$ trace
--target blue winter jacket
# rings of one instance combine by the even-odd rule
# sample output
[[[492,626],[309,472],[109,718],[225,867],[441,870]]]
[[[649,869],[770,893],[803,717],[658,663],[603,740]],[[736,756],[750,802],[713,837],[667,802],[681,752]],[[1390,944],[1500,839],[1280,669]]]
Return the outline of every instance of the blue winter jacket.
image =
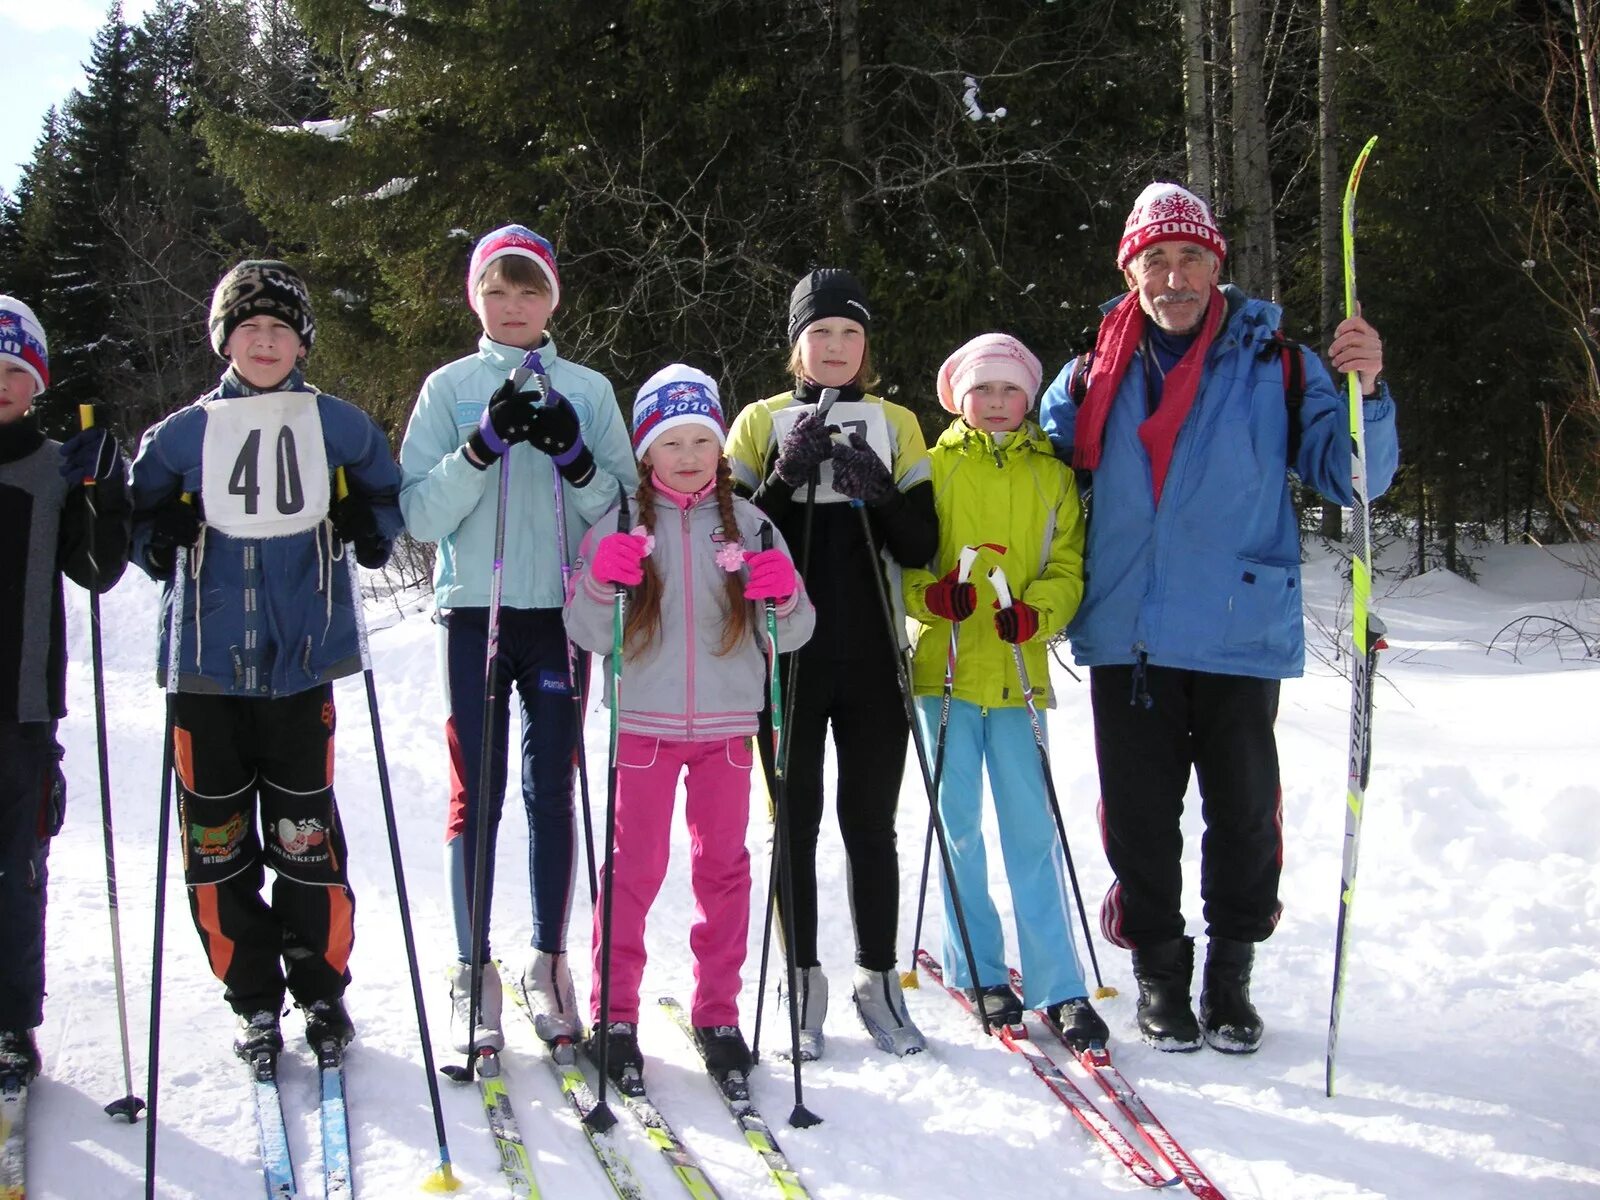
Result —
[[[1137,435],[1146,414],[1146,374],[1139,354],[1126,372],[1105,426],[1101,462],[1092,474],[1092,515],[1085,545],[1085,597],[1068,630],[1077,663],[1088,666],[1133,664],[1144,654],[1150,664],[1215,673],[1286,679],[1303,673],[1304,657],[1299,529],[1287,476],[1288,421],[1281,356],[1270,343],[1282,315],[1278,305],[1246,296],[1232,285],[1222,288],[1229,311],[1210,348],[1199,392],[1177,439],[1158,508],[1154,503],[1149,455]],[[1341,506],[1351,504],[1348,399],[1316,355],[1303,352],[1305,386],[1301,446],[1293,469],[1304,483]],[[1383,384],[1364,404],[1369,496],[1376,497],[1388,489],[1399,460],[1393,401]],[[1041,424],[1059,453],[1070,461],[1078,411],[1067,389],[1078,358],[1065,365],[1042,399]]]
[[[565,598],[555,526],[553,486],[558,476],[549,457],[528,444],[514,445],[501,463],[482,471],[469,461],[463,448],[491,397],[525,356],[525,350],[498,343],[483,335],[476,353],[441,366],[425,380],[402,442],[400,461],[403,479],[400,502],[408,530],[418,540],[438,542],[434,579],[436,608],[483,607],[489,603],[500,470],[508,463],[511,471],[503,564],[503,605],[513,608],[562,608]],[[586,486],[576,489],[563,482],[568,560],[574,559],[582,534],[619,500],[619,481],[632,491],[638,482],[631,440],[611,386],[599,373],[561,358],[548,336],[540,356],[552,388],[568,398],[578,418],[582,437],[596,460],[597,472]]]
[[[283,537],[238,539],[207,525],[190,557],[182,591],[178,689],[258,698],[290,695],[362,670],[344,547],[334,545],[329,521],[312,530]],[[146,431],[131,469],[134,511],[133,560],[154,578],[165,582],[156,677],[165,686],[173,586],[170,575],[155,571],[148,559],[152,511],[181,492],[197,496],[204,513],[201,462],[209,399],[252,394],[230,370],[219,387]],[[276,390],[316,393],[329,470],[344,466],[351,491],[370,499],[380,532],[391,541],[403,527],[398,507],[399,474],[384,433],[368,415],[347,401],[316,391],[297,370]]]

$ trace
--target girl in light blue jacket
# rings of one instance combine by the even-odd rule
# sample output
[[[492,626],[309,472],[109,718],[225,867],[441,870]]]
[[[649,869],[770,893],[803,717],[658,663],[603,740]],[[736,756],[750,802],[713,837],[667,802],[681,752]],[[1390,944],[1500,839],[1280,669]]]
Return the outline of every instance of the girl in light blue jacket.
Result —
[[[628,434],[610,384],[597,373],[561,357],[545,326],[561,297],[556,257],[548,240],[514,224],[487,234],[474,248],[467,279],[468,300],[484,327],[476,352],[437,369],[424,383],[403,440],[401,508],[412,537],[439,543],[434,580],[447,704],[451,783],[446,832],[446,861],[459,959],[451,973],[454,1048],[501,1048],[500,982],[489,952],[487,910],[479,922],[484,967],[477,1029],[469,1029],[472,873],[478,801],[488,804],[487,897],[492,897],[494,846],[505,789],[510,691],[516,687],[522,714],[522,790],[528,823],[534,945],[520,981],[545,1038],[576,1036],[581,1029],[565,954],[565,938],[574,874],[572,776],[580,729],[562,617],[563,569],[582,534],[637,478]],[[498,644],[495,712],[485,713],[485,670],[498,489],[498,472],[510,471]],[[545,403],[508,378],[532,350],[545,383]],[[479,785],[484,720],[492,722],[491,779]],[[555,490],[562,489],[565,528],[557,529]],[[586,678],[586,659],[578,659],[576,681]]]

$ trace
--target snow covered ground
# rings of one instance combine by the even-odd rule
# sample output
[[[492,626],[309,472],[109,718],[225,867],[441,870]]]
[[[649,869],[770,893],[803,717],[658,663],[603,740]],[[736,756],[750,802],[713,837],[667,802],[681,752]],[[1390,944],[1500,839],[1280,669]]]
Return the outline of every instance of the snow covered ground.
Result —
[[[1127,955],[1097,947],[1114,999],[1103,1002],[1120,1066],[1228,1196],[1240,1199],[1600,1197],[1600,667],[1551,642],[1485,653],[1500,627],[1523,614],[1555,615],[1600,632],[1600,601],[1581,575],[1534,547],[1486,549],[1476,585],[1436,571],[1401,584],[1378,581],[1392,646],[1382,669],[1336,1100],[1323,1098],[1322,1069],[1342,835],[1348,683],[1321,660],[1284,690],[1281,720],[1286,848],[1283,924],[1259,957],[1254,993],[1269,1030],[1254,1058],[1160,1055],[1137,1042]],[[836,981],[827,1060],[806,1072],[806,1101],[826,1122],[805,1132],[787,1127],[791,1082],[783,1063],[758,1068],[754,1094],[814,1196],[835,1198],[1119,1196],[1143,1191],[1097,1149],[1017,1057],[990,1043],[944,994],[926,985],[909,999],[931,1052],[900,1062],[875,1051],[846,1001],[851,945],[837,832],[822,838],[824,965]],[[52,852],[44,1071],[30,1108],[31,1196],[84,1198],[142,1195],[145,1128],[111,1122],[100,1107],[123,1093],[94,764],[86,601],[71,599],[72,715],[63,728],[71,790],[67,827]],[[365,1197],[411,1196],[437,1160],[360,680],[341,683],[338,782],[359,905],[351,1009],[361,1031],[348,1065],[357,1189]],[[167,921],[160,1099],[159,1195],[212,1200],[261,1194],[249,1093],[228,1045],[233,1026],[188,920],[174,856]],[[387,746],[432,1027],[443,1030],[448,946],[440,854],[446,771],[432,626],[425,602],[369,604]],[[136,1093],[143,1095],[163,704],[152,672],[156,589],[133,571],[104,602],[112,771]],[[739,1141],[683,1037],[652,1011],[641,1030],[653,1095],[701,1156],[727,1200],[775,1194],[755,1156]],[[546,1196],[604,1197],[608,1189],[525,1028],[508,1011],[507,1081]],[[1097,844],[1087,688],[1058,671],[1064,705],[1050,719],[1056,776],[1080,877],[1091,907],[1110,881]],[[691,990],[685,933],[691,909],[681,841],[653,921],[645,997]],[[475,1090],[441,1081],[449,1143],[465,1198],[505,1194]],[[320,1195],[313,1067],[296,1012],[285,1019],[284,1093],[303,1194]],[[495,948],[515,963],[528,939],[524,822],[508,816],[500,849]],[[928,810],[916,770],[909,770],[901,807],[903,947],[910,939],[916,867]],[[1335,559],[1321,554],[1306,569],[1311,641],[1339,620]],[[651,1195],[681,1194],[665,1165],[623,1117],[628,1152]],[[598,799],[606,745],[603,715],[588,726]],[[757,881],[766,880],[766,828],[752,822]],[[744,1004],[749,1029],[760,930],[754,928]],[[572,943],[586,946],[590,911],[581,887]],[[1188,822],[1192,894],[1199,821]],[[769,999],[762,1044],[779,1033]]]

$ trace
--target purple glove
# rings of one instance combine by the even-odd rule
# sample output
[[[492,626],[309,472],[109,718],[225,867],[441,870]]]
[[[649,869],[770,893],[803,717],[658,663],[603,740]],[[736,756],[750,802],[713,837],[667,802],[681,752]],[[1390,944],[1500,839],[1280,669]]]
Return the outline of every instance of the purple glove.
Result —
[[[782,441],[774,468],[775,473],[792,488],[800,488],[810,481],[816,468],[829,457],[833,446],[829,430],[813,411],[800,416]]]
[[[858,500],[870,505],[880,505],[898,494],[898,489],[887,467],[860,433],[852,433],[848,444],[835,444],[832,451],[834,464],[833,485],[839,492],[853,500]]]
[[[781,602],[794,595],[798,584],[796,569],[782,550],[767,549],[748,553],[744,559],[749,572],[744,589],[745,599],[754,601],[770,599]]]
[[[602,538],[597,546],[589,569],[592,577],[599,582],[615,585],[636,586],[643,580],[642,562],[651,550],[650,539],[642,533],[630,533],[612,533]]]

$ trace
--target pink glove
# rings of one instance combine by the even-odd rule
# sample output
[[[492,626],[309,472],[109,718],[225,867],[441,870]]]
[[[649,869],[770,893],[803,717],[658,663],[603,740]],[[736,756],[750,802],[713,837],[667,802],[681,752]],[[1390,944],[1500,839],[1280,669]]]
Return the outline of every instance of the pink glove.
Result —
[[[613,533],[601,538],[589,567],[592,578],[602,583],[630,586],[638,585],[643,579],[642,559],[650,552],[649,539],[641,533]]]
[[[744,591],[747,600],[762,600],[771,599],[782,602],[793,595],[797,589],[797,573],[791,561],[780,549],[769,549],[746,553],[745,561],[749,571]]]

